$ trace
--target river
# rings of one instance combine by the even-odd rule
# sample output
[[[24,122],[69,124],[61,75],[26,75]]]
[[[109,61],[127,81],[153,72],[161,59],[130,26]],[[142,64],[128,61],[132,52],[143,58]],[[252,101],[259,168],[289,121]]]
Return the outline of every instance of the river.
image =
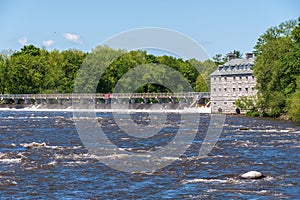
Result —
[[[300,192],[300,177],[299,173],[300,165],[300,126],[296,123],[263,118],[253,118],[238,116],[227,116],[225,121],[223,130],[215,146],[207,157],[199,158],[195,156],[201,146],[211,116],[206,114],[200,116],[201,121],[198,132],[191,145],[180,159],[165,167],[152,172],[138,173],[123,172],[112,168],[104,164],[95,156],[89,153],[81,141],[75,126],[72,112],[54,111],[0,111],[0,199],[160,199],[164,198],[179,199],[298,199]],[[178,113],[170,113],[168,118],[175,123],[170,123],[161,134],[155,137],[151,141],[141,138],[137,141],[132,138],[125,140],[118,136],[120,132],[115,124],[112,113],[96,113],[98,117],[106,128],[106,132],[116,145],[125,148],[139,145],[144,150],[151,150],[156,145],[164,145],[172,140],[178,129],[178,124],[180,117]],[[261,179],[242,179],[239,175],[252,170],[260,171],[266,176]],[[146,117],[141,113],[132,114],[133,119],[142,121]],[[184,130],[189,131],[188,125]],[[196,119],[200,114],[195,114]]]

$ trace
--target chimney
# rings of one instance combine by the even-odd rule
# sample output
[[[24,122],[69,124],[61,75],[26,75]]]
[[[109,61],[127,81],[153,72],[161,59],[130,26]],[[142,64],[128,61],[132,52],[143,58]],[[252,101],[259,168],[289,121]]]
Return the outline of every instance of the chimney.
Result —
[[[227,56],[227,61],[229,61],[235,58],[235,55],[233,53],[229,53]]]
[[[246,53],[246,59],[254,58],[253,57],[253,53]]]

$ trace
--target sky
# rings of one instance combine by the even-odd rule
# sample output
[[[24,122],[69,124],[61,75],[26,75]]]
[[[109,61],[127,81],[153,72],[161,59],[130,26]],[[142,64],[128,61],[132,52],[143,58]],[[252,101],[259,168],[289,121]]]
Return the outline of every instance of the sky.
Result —
[[[197,42],[212,56],[219,53],[224,54],[238,49],[241,53],[252,52],[258,38],[269,28],[287,20],[296,19],[300,16],[300,0],[232,0],[118,0],[20,0],[0,0],[0,52],[8,49],[19,50],[25,45],[31,44],[51,50],[55,49],[62,50],[73,48],[87,52],[99,45],[112,36],[128,30],[147,27],[165,28],[177,31],[191,38]]]

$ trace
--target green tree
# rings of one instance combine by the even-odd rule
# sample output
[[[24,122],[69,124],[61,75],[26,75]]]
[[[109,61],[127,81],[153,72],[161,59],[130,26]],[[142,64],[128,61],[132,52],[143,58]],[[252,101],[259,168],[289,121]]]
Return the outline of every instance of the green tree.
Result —
[[[224,64],[224,60],[222,58],[222,54],[215,54],[217,55],[213,56],[213,60],[216,65],[218,66]]]
[[[216,70],[217,69],[217,65],[212,60],[208,60],[202,61],[202,62],[195,59],[191,59],[187,61],[191,64],[191,65],[197,69],[197,70],[201,75],[204,79],[208,88],[210,85],[210,74]],[[196,85],[195,88],[197,85],[196,83]]]
[[[258,103],[260,101],[261,109],[271,116],[278,116],[287,112],[287,98],[295,92],[296,78],[300,73],[299,52],[299,43],[296,38],[297,29],[295,20],[291,20],[286,22],[285,22],[276,27],[272,27],[265,32],[258,40],[254,52],[256,56],[256,59],[254,67],[254,74],[257,80],[257,85],[256,85],[259,95]]]
[[[196,80],[196,84],[195,89],[196,92],[208,92],[209,90],[208,86],[204,78],[201,74],[199,74]]]
[[[4,55],[0,54],[0,92],[2,95],[5,91],[5,74],[6,68],[5,70],[6,66],[5,59]]]
[[[72,93],[74,88],[74,83],[77,72],[81,66],[87,54],[81,51],[73,49],[68,50],[60,52],[61,55],[61,63],[59,63],[60,67],[59,68],[61,75],[62,73],[60,84],[57,88],[59,92],[64,93]]]
[[[111,92],[112,84],[114,84],[115,78],[117,71],[114,66],[109,66],[125,52],[121,50],[115,50],[110,48],[106,46],[98,46],[90,52],[82,64],[80,70],[78,70],[76,77],[76,81],[74,87],[74,93],[83,93],[81,92],[89,93],[100,92],[102,93]]]
[[[223,60],[223,63],[227,62],[229,60],[227,60],[229,55],[233,55],[235,59],[236,58],[242,58],[243,54],[238,50],[233,50],[233,51],[228,53],[224,56],[222,60]]]
[[[20,51],[13,54],[8,61],[6,70],[7,70],[6,78],[7,80],[7,85],[6,89],[8,93],[17,94],[36,93],[40,93],[43,86],[43,77],[45,73],[44,63],[40,61],[41,54],[47,53],[40,49],[33,46],[32,44],[28,46],[24,46]]]
[[[298,76],[297,79],[297,86],[295,91],[290,97],[288,100],[288,116],[292,119],[296,121],[300,121],[300,76]]]
[[[235,106],[241,110],[253,112],[257,111],[257,97],[255,96],[242,96],[238,98],[235,102]]]
[[[243,56],[243,55],[240,51],[236,50],[235,49],[232,53],[235,57],[236,58],[242,58]]]

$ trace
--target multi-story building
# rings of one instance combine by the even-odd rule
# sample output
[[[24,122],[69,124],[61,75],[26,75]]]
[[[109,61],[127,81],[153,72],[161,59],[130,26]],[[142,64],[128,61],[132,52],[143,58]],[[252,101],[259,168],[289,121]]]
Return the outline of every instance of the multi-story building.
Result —
[[[228,61],[223,65],[218,66],[218,69],[212,73],[210,77],[211,81],[211,93],[210,93],[212,113],[216,113],[220,112],[225,113],[237,113],[237,108],[234,103],[238,98],[242,96],[246,96],[255,95],[257,92],[255,88],[256,80],[253,74],[252,68],[254,64],[254,59],[252,53],[246,53],[246,58],[234,58],[234,55],[230,54],[227,59]]]

